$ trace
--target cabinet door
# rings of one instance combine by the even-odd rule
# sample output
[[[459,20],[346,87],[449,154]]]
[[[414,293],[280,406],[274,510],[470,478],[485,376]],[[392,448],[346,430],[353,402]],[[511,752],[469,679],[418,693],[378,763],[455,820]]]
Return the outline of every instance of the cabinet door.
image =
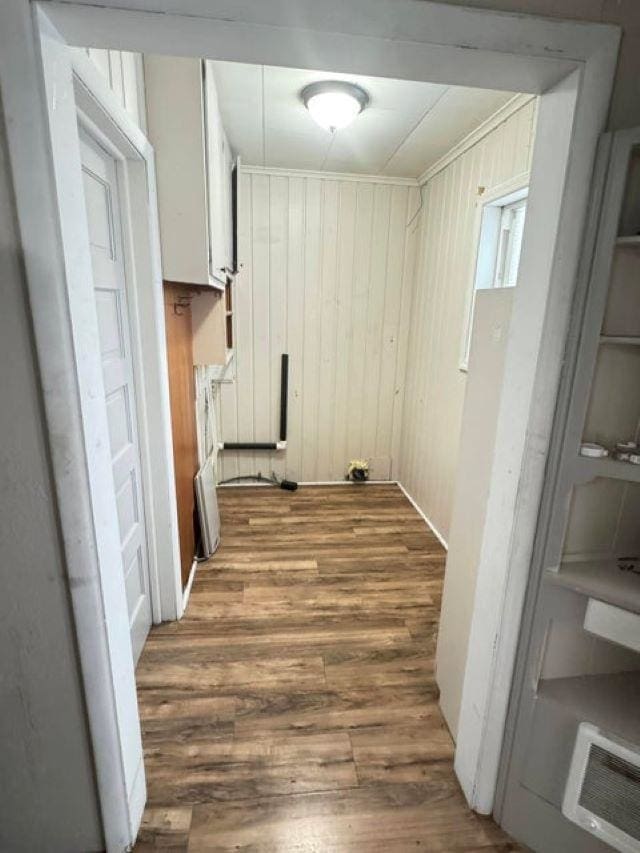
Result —
[[[147,105],[148,135],[155,152],[157,191],[161,241],[163,276],[165,280],[188,284],[209,285],[209,278],[207,192],[205,177],[206,151],[203,132],[203,94],[201,60],[182,57],[145,56],[144,64]]]
[[[210,275],[225,284],[227,270],[231,266],[228,250],[228,220],[227,208],[230,189],[226,186],[230,181],[230,174],[227,170],[226,159],[228,146],[220,118],[217,95],[211,62],[205,61],[204,73],[205,87],[205,130],[207,157],[207,181],[210,241]]]

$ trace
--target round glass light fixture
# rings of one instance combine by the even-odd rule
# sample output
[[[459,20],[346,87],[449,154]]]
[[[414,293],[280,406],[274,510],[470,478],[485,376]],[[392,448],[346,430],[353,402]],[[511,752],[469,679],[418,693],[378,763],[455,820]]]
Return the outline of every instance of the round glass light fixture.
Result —
[[[350,124],[369,102],[369,97],[365,90],[355,84],[344,81],[321,81],[306,86],[301,92],[301,98],[310,114],[319,125],[333,133],[337,129],[343,128]]]

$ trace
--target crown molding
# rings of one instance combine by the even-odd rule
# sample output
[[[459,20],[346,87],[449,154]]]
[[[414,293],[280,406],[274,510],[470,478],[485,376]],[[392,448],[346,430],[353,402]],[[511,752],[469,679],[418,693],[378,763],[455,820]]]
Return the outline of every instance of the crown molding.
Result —
[[[537,97],[533,94],[517,94],[452,147],[449,151],[429,167],[418,177],[417,181],[420,186],[425,184],[459,157],[475,145],[510,117]]]
[[[243,163],[240,168],[242,173],[253,174],[260,174],[285,177],[295,177],[373,183],[414,187],[419,185],[417,179],[412,178],[342,172],[336,172],[268,167],[248,165]]]

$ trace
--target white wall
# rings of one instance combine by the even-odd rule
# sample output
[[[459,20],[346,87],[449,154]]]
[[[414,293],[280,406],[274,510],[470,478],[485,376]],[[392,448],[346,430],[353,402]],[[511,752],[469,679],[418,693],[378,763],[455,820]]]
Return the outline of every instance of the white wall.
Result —
[[[246,169],[240,175],[239,259],[243,267],[235,283],[236,383],[221,388],[221,439],[227,441],[272,441],[278,438],[281,353],[290,353],[288,449],[282,453],[223,452],[220,478],[273,470],[292,479],[307,481],[343,479],[349,458],[366,456],[378,461],[378,471],[389,477],[388,462],[398,458],[416,228],[406,228],[418,205],[417,187],[376,180],[354,180],[301,173],[280,174]]]
[[[466,321],[467,295],[472,286],[475,251],[473,235],[477,201],[481,187],[487,191],[529,170],[534,133],[535,100],[531,100],[430,179],[423,188],[420,247],[418,252],[415,294],[411,315],[399,479],[442,537],[447,541],[449,536],[466,379],[466,373],[460,370],[461,341]]]
[[[0,541],[2,545],[0,611],[0,646],[2,657],[2,677],[0,681],[0,733],[2,793],[0,797],[0,850],[16,853],[40,850],[82,853],[103,849],[104,845],[69,595],[68,581],[58,523],[56,499],[51,484],[49,455],[14,207],[5,148],[4,124],[0,110],[0,261],[3,301],[0,313],[0,383],[4,403],[0,408],[0,467],[2,471],[3,498],[0,513]]]
[[[116,95],[120,104],[124,107],[142,130],[146,132],[146,113],[144,91],[144,72],[141,54],[125,51],[91,48],[87,49],[79,48],[88,54],[90,58],[108,82],[109,86]]]
[[[440,705],[449,728],[455,739],[457,732],[476,585],[477,570],[483,538],[487,500],[490,483],[505,357],[514,288],[498,288],[477,291],[469,363],[469,370],[464,403],[458,467],[455,484],[450,543],[446,566],[436,657],[436,677],[440,692]]]

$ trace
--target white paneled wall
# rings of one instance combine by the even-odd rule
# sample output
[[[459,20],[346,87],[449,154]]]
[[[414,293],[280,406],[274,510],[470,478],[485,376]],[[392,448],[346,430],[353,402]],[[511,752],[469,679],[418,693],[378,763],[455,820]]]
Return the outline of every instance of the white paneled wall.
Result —
[[[120,103],[129,113],[141,130],[146,131],[146,113],[144,93],[144,80],[142,60],[142,54],[123,51],[91,48],[87,49],[82,48],[107,80],[109,86],[116,95]]]
[[[417,221],[407,228],[419,205],[418,189],[405,183],[247,169],[241,171],[239,186],[239,259],[242,266],[234,287],[234,315],[236,340],[235,383],[221,386],[220,411],[221,439],[228,441],[274,441],[278,438],[281,353],[290,353],[288,446],[286,452],[223,452],[220,476],[224,478],[261,471],[304,481],[343,479],[349,458],[366,457],[376,460],[380,471],[398,458]]]
[[[531,100],[454,160],[424,185],[420,242],[417,261],[415,295],[412,309],[398,478],[444,539],[448,540],[466,379],[466,374],[460,370],[461,339],[466,319],[466,298],[472,285],[475,250],[473,236],[477,202],[482,188],[487,191],[529,170],[535,129],[535,100]]]

